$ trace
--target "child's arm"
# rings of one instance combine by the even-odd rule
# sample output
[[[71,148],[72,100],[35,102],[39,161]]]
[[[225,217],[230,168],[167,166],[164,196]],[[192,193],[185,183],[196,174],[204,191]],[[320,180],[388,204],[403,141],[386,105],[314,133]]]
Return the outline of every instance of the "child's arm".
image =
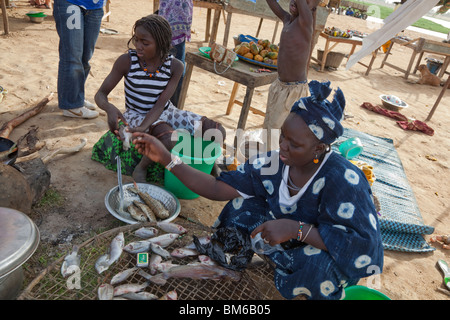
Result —
[[[118,120],[123,120],[121,121],[126,122],[121,112],[112,104],[108,100],[108,95],[116,86],[125,74],[126,74],[130,67],[130,59],[127,53],[119,57],[114,64],[111,71],[102,84],[95,96],[95,101],[98,106],[107,113],[108,119],[108,125],[110,130],[117,135],[118,125]]]
[[[139,127],[134,130],[143,132],[147,131],[150,126],[156,121],[158,120],[162,113],[167,102],[173,95],[177,87],[182,74],[184,70],[184,64],[179,60],[173,57],[171,68],[172,76],[167,85],[159,97],[156,103],[148,113],[143,121]]]
[[[285,20],[290,18],[290,14],[281,7],[277,1],[278,0],[266,0],[266,1],[268,5],[277,17],[284,22]]]
[[[299,19],[300,23],[305,22],[308,24],[312,24],[314,29],[315,19],[315,11],[317,7],[317,5],[322,1],[320,0],[295,0],[296,5],[299,13]]]
[[[195,169],[186,164],[182,163],[172,168],[171,172],[187,187],[194,192],[206,198],[213,200],[218,200],[222,201],[234,199],[241,196],[236,189],[225,183],[216,179],[210,175]],[[166,166],[172,161],[171,154],[167,149],[157,138],[141,132],[135,132],[133,135],[133,143],[135,144],[135,148],[142,154],[154,161]]]

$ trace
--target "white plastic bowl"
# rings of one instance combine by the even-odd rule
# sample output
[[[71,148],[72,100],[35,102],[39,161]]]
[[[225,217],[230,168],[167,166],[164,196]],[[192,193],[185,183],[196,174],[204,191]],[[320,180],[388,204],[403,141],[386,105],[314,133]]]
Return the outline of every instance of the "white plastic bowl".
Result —
[[[391,110],[398,111],[407,108],[408,106],[406,103],[399,98],[393,95],[380,95],[380,98],[384,107]]]

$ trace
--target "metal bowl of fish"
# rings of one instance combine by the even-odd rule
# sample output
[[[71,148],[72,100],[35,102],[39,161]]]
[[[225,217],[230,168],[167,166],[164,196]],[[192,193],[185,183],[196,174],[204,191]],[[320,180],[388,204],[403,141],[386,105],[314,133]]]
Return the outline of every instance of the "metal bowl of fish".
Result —
[[[141,183],[133,184],[131,183],[123,185],[123,200],[121,206],[121,199],[119,185],[113,188],[105,195],[105,204],[109,212],[118,219],[129,224],[133,224],[143,222],[149,222],[164,221],[168,222],[173,220],[179,215],[181,208],[179,200],[170,192],[158,186],[151,184]]]

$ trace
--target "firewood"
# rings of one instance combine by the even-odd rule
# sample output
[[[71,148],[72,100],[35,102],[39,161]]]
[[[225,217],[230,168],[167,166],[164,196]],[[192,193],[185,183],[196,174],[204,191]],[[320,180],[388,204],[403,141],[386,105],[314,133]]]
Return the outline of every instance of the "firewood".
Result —
[[[36,106],[20,115],[17,117],[5,123],[0,130],[0,137],[7,138],[8,138],[14,128],[18,126],[30,118],[34,116],[44,109],[43,108],[48,104],[49,100],[50,102],[53,98],[54,93],[52,93],[46,97],[39,102]]]

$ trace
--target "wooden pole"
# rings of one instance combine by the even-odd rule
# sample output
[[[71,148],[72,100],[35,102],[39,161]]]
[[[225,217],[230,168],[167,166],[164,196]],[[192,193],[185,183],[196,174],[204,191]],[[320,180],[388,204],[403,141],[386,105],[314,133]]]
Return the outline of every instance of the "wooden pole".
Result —
[[[434,113],[442,98],[445,92],[449,86],[450,82],[450,76],[449,76],[441,91],[441,92],[436,101],[434,105],[427,118],[426,117],[426,121],[430,120]]]

